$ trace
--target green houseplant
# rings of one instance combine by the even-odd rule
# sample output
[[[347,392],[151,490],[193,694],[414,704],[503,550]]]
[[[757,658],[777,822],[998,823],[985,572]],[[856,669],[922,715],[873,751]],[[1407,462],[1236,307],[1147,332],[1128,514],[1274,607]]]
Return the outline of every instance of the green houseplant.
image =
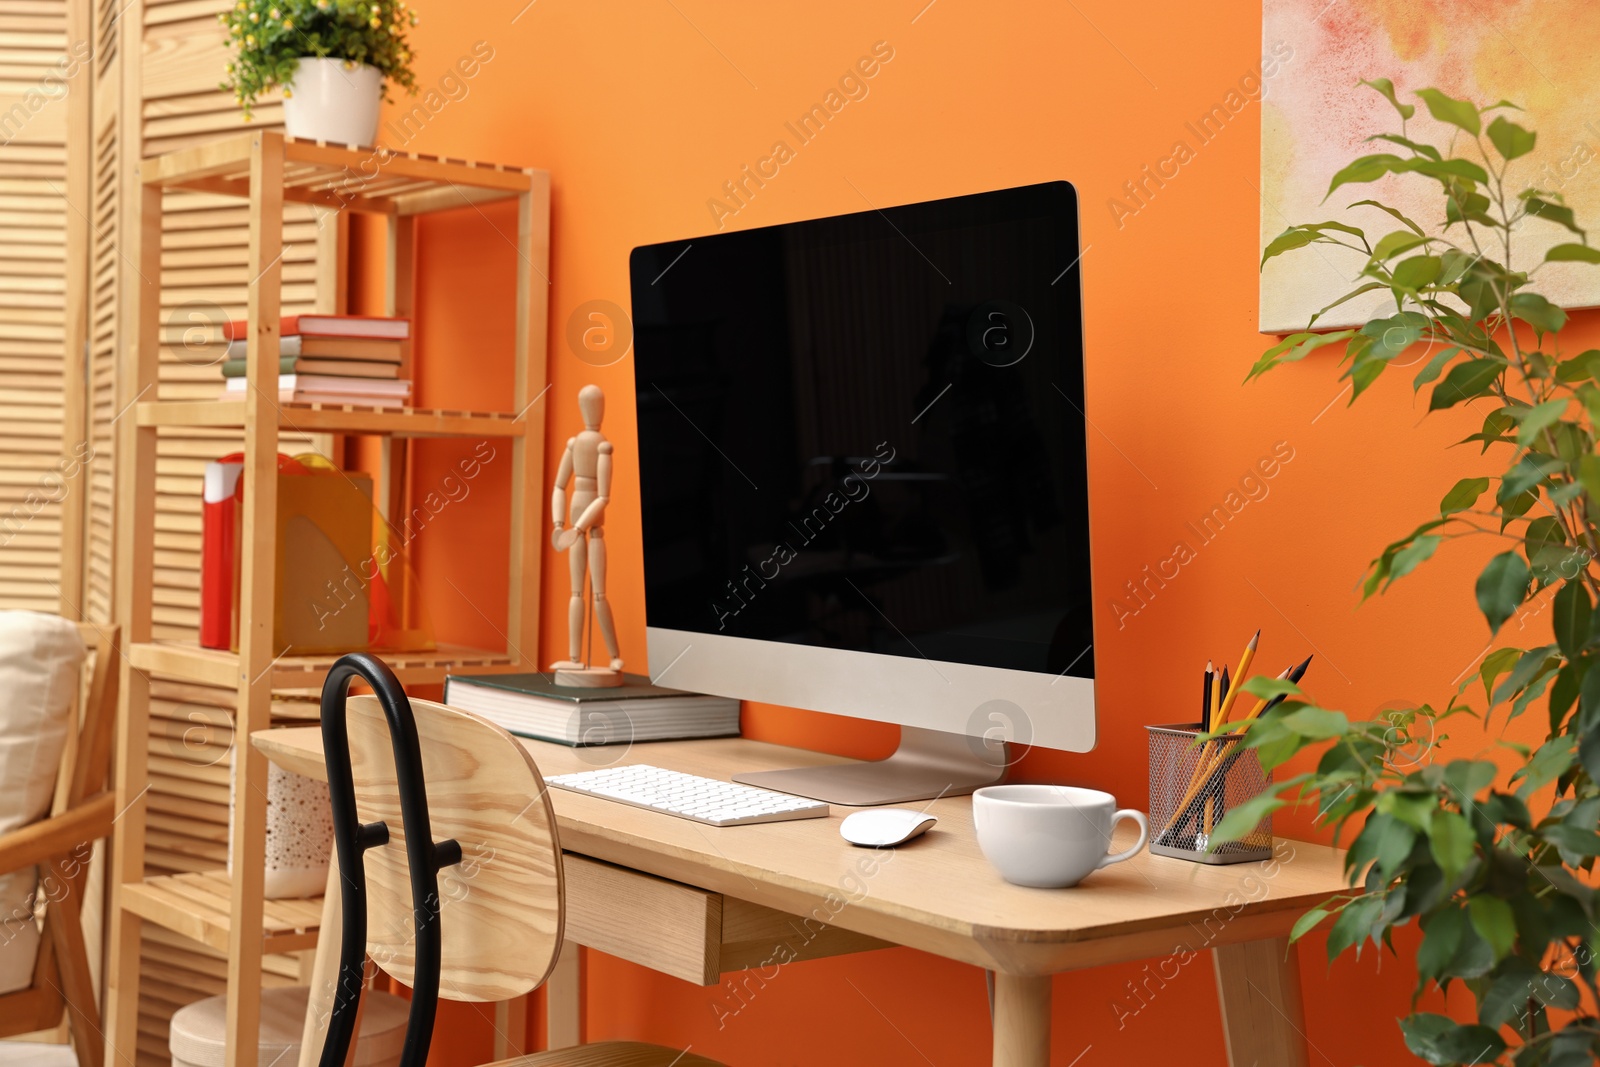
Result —
[[[259,96],[281,86],[284,90],[286,130],[293,136],[356,144],[370,144],[375,136],[380,102],[385,98],[385,82],[416,92],[406,32],[419,21],[405,0],[237,0],[233,7],[217,16],[226,27],[236,54],[221,88],[233,92],[248,121]]]
[[[1596,610],[1600,467],[1594,436],[1600,417],[1600,350],[1565,354],[1559,341],[1568,316],[1536,291],[1544,262],[1600,263],[1600,256],[1559,194],[1512,184],[1517,163],[1537,142],[1506,101],[1485,108],[1428,88],[1416,94],[1450,139],[1442,146],[1417,140],[1409,130],[1417,106],[1401,102],[1391,81],[1363,82],[1388,99],[1400,117],[1399,132],[1375,135],[1384,151],[1355,159],[1333,176],[1328,194],[1397,173],[1438,188],[1445,225],[1438,236],[1378,200],[1356,201],[1391,215],[1397,226],[1373,241],[1358,227],[1330,221],[1290,227],[1267,246],[1262,261],[1308,246],[1341,245],[1360,273],[1351,291],[1329,308],[1366,292],[1387,293],[1393,307],[1358,328],[1316,332],[1290,334],[1259,357],[1246,381],[1330,345],[1343,345],[1343,374],[1358,399],[1401,353],[1429,346],[1412,388],[1429,390],[1430,413],[1473,403],[1485,412],[1480,431],[1468,437],[1484,470],[1451,486],[1415,529],[1382,548],[1364,575],[1363,599],[1387,589],[1455,539],[1490,539],[1500,545],[1475,582],[1474,597],[1493,634],[1531,600],[1549,598],[1553,641],[1535,648],[1491,650],[1461,689],[1443,701],[1364,722],[1317,706],[1292,684],[1257,679],[1245,687],[1260,695],[1287,694],[1285,703],[1249,725],[1245,741],[1272,768],[1311,748],[1323,749],[1313,771],[1292,776],[1222,820],[1218,841],[1243,835],[1263,814],[1289,803],[1314,805],[1319,821],[1347,834],[1352,891],[1301,917],[1295,939],[1329,919],[1328,957],[1391,943],[1395,927],[1420,924],[1417,991],[1463,983],[1476,1002],[1476,1023],[1414,1010],[1399,1023],[1410,1051],[1432,1064],[1512,1063],[1518,1067],[1578,1067],[1600,1058],[1596,891],[1588,883],[1600,844],[1600,619]],[[1484,759],[1415,758],[1413,738],[1433,739],[1442,719],[1471,715],[1491,730],[1527,713],[1542,716],[1544,741],[1533,749],[1501,739],[1520,764],[1508,775]],[[1513,259],[1518,236],[1548,225],[1569,231],[1536,264]]]

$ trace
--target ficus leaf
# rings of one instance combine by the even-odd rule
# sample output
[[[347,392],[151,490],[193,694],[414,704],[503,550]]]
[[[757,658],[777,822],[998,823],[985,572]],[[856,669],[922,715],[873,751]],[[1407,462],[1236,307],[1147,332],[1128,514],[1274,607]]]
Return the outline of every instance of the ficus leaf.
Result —
[[[1291,227],[1272,240],[1263,251],[1261,262],[1262,267],[1270,259],[1285,252],[1320,241],[1327,240],[1319,232],[1301,227]]]
[[[1451,98],[1437,89],[1428,88],[1417,91],[1416,95],[1422,99],[1435,119],[1459,127],[1475,137],[1481,132],[1480,114],[1476,106],[1469,101]]]
[[[1473,927],[1493,950],[1496,961],[1504,958],[1511,952],[1516,940],[1516,923],[1510,906],[1503,900],[1497,897],[1481,894],[1472,896],[1468,902],[1468,911]]]
[[[1349,207],[1366,206],[1374,207],[1387,213],[1405,225],[1419,236],[1425,236],[1423,229],[1412,220],[1396,209],[1372,199],[1367,199],[1354,202]],[[1425,145],[1410,145],[1415,149],[1429,149],[1437,159],[1437,150]]]
[[[1570,384],[1588,379],[1600,381],[1600,349],[1589,349],[1558,363],[1555,372],[1556,379],[1561,382]]]
[[[1522,656],[1522,650],[1515,648],[1502,648],[1488,654],[1481,663],[1478,675],[1483,684],[1486,702],[1493,704],[1493,691],[1495,683],[1499,676],[1512,669]],[[1463,689],[1470,683],[1469,679],[1461,684]]]
[[[1324,200],[1342,185],[1354,183],[1367,183],[1375,181],[1389,173],[1404,170],[1407,161],[1401,157],[1390,153],[1377,153],[1356,159],[1336,173],[1332,179]]]
[[[1403,230],[1398,230],[1385,235],[1373,246],[1372,257],[1374,261],[1383,262],[1403,252],[1427,244],[1428,237]]]
[[[1544,258],[1546,262],[1563,262],[1576,261],[1600,264],[1600,250],[1583,244],[1571,243],[1564,243],[1553,246],[1548,249]]]
[[[1563,469],[1565,464],[1554,457],[1532,453],[1527,453],[1502,476],[1500,488],[1497,492],[1497,501],[1504,507],[1511,499],[1540,486],[1551,475]]]
[[[1465,912],[1453,904],[1422,919],[1423,939],[1417,954],[1417,965],[1420,979],[1439,978],[1459,951],[1467,921]]]
[[[1555,223],[1582,237],[1586,236],[1585,230],[1577,224],[1575,216],[1571,208],[1558,201],[1554,194],[1542,195],[1530,190],[1521,194],[1525,210],[1528,216]]]
[[[1431,854],[1443,873],[1447,883],[1454,882],[1465,869],[1475,853],[1475,838],[1465,818],[1455,811],[1441,810],[1434,813],[1429,834],[1429,846]]]
[[[1531,576],[1528,566],[1518,554],[1508,551],[1493,557],[1484,569],[1476,583],[1477,602],[1491,629],[1494,634],[1523,602]]]
[[[1473,506],[1489,487],[1490,479],[1486,477],[1461,478],[1441,500],[1440,511],[1442,516],[1469,509]]]
[[[1510,309],[1513,316],[1527,322],[1540,332],[1549,333],[1556,333],[1565,325],[1567,318],[1565,311],[1550,302],[1543,296],[1537,293],[1523,291],[1516,293],[1509,300]]]
[[[1461,353],[1461,349],[1451,346],[1442,349],[1434,355],[1413,380],[1413,391],[1420,391],[1422,386],[1437,379],[1446,364],[1455,356]]]
[[[1357,330],[1345,329],[1326,333],[1300,332],[1289,335],[1263,353],[1246,377],[1247,382],[1280,364],[1300,360],[1320,347],[1346,340],[1356,335]]]
[[[1293,943],[1303,937],[1318,925],[1321,921],[1329,916],[1331,912],[1322,908],[1313,908],[1300,917],[1291,929],[1289,940]]]
[[[1377,91],[1387,99],[1399,114],[1403,120],[1408,120],[1415,114],[1415,106],[1410,104],[1403,104],[1398,100],[1395,89],[1391,80],[1386,78],[1376,78],[1359,81],[1359,85],[1367,86]]]
[[[1394,582],[1405,576],[1432,556],[1442,541],[1439,535],[1423,535],[1414,539],[1412,543],[1405,548],[1395,553],[1388,578],[1384,585],[1385,590]]]
[[[1440,275],[1442,261],[1438,256],[1422,255],[1407,258],[1396,265],[1393,269],[1391,277],[1395,286],[1410,290],[1419,290],[1434,283]]]
[[[1296,683],[1284,678],[1273,678],[1258,674],[1253,675],[1240,686],[1240,691],[1265,700],[1280,696],[1302,695],[1302,691]]]
[[[1480,184],[1487,184],[1489,180],[1487,172],[1479,165],[1467,159],[1451,158],[1437,161],[1429,159],[1415,159],[1403,162],[1402,166],[1394,168],[1399,171],[1419,173],[1439,179],[1448,185],[1451,179],[1461,179]]]
[[[1329,933],[1327,947],[1329,959],[1333,959],[1348,948],[1358,946],[1372,934],[1373,924],[1379,920],[1384,902],[1382,896],[1370,894],[1358,898],[1346,905],[1339,915]]]
[[[1534,150],[1537,134],[1511,122],[1502,116],[1494,119],[1487,128],[1487,134],[1491,142],[1504,159],[1508,161],[1523,156]]]
[[[1589,592],[1581,582],[1568,582],[1555,592],[1554,614],[1555,640],[1569,659],[1575,659],[1589,641],[1589,629],[1594,613],[1594,601],[1589,601]]]
[[[1417,155],[1436,161],[1443,158],[1438,149],[1431,145],[1414,141],[1401,135],[1389,133],[1381,133],[1367,137],[1366,141],[1382,140],[1407,148]]]
[[[1342,735],[1350,728],[1347,718],[1343,713],[1310,706],[1304,706],[1285,716],[1280,720],[1283,726],[1308,739],[1326,739]]]
[[[1517,439],[1519,446],[1526,447],[1543,431],[1562,417],[1571,402],[1565,396],[1543,402],[1525,410],[1520,419],[1520,428]]]
[[[1472,358],[1456,365],[1432,393],[1429,406],[1430,411],[1445,409],[1465,401],[1489,394],[1492,386],[1506,369],[1506,365],[1498,360],[1487,358]]]
[[[1262,820],[1285,804],[1275,793],[1265,792],[1230,808],[1211,834],[1208,847],[1213,851],[1225,843],[1238,840],[1253,832]]]

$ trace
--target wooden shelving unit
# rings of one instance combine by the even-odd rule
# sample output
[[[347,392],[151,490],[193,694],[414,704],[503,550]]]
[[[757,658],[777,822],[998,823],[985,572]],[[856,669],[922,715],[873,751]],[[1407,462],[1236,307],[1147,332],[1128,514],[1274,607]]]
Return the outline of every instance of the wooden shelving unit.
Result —
[[[449,670],[536,670],[541,496],[536,483],[543,468],[549,214],[548,173],[296,140],[262,130],[144,161],[132,255],[145,282],[139,296],[137,337],[123,349],[121,372],[133,397],[154,397],[160,340],[163,194],[182,189],[239,198],[249,205],[248,388],[239,400],[139,400],[117,426],[116,601],[125,637],[114,850],[112,920],[107,978],[107,1063],[130,1067],[143,1038],[138,1032],[141,930],[147,923],[227,955],[228,1067],[258,1067],[256,1046],[263,954],[307,949],[315,945],[321,900],[263,901],[267,764],[251,745],[235,742],[231,874],[213,870],[145,878],[145,843],[160,836],[162,815],[150,821],[146,796],[153,771],[149,758],[151,683],[214,686],[236,692],[231,737],[241,739],[272,724],[274,692],[316,689],[336,656],[276,655],[273,648],[275,460],[280,432],[376,435],[384,442],[378,506],[394,517],[404,509],[407,441],[416,438],[499,438],[511,451],[510,576],[504,650],[440,645],[433,651],[384,656],[405,684],[438,683]],[[517,204],[514,384],[507,411],[388,410],[345,404],[277,403],[284,204],[289,201],[379,215],[388,222],[387,314],[408,316],[414,280],[414,216],[509,200]],[[156,445],[162,429],[242,427],[245,447],[238,653],[152,639]],[[411,375],[410,342],[404,346],[402,375]]]

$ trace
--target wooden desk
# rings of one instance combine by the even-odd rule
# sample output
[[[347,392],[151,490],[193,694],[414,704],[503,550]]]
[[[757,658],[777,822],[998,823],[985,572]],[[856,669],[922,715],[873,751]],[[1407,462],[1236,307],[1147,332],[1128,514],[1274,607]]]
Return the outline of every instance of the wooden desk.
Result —
[[[1187,959],[1209,948],[1213,953],[1231,1064],[1244,1067],[1256,1062],[1301,1067],[1307,1063],[1295,953],[1285,936],[1301,913],[1345,887],[1340,851],[1310,843],[1281,841],[1272,862],[1213,867],[1148,854],[1099,871],[1071,890],[1037,890],[1008,885],[984,861],[974,838],[970,797],[942,799],[928,807],[941,821],[927,834],[887,855],[850,846],[837,833],[845,808],[827,818],[721,829],[593,797],[552,789],[562,846],[569,855],[569,938],[693,980],[695,944],[718,954],[702,966],[707,977],[783,957],[783,939],[803,941],[801,958],[878,947],[883,942],[914,948],[995,971],[994,1067],[1045,1067],[1049,1059],[1051,975],[1060,971],[1149,958]],[[737,771],[844,762],[837,757],[740,739],[636,744],[625,754],[524,740],[545,776],[595,768],[605,762],[646,763],[725,780]],[[274,762],[305,775],[324,777],[320,732],[314,727],[257,732],[251,740]],[[731,910],[754,936],[730,935],[726,921]],[[675,902],[677,906],[641,904],[639,895]],[[640,944],[640,923],[659,919]],[[1116,848],[1130,843],[1131,829],[1119,833]]]

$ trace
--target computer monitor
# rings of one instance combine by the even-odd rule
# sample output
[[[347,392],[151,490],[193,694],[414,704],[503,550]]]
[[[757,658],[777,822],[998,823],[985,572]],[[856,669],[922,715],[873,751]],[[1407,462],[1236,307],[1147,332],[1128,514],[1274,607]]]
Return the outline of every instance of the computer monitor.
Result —
[[[737,776],[737,780],[844,804],[888,803],[965,792],[1003,777],[1013,742],[1084,752],[1096,741],[1078,214],[1075,189],[1063,181],[655,244],[634,249],[630,260],[649,663],[653,678],[668,686],[901,724],[901,749],[882,763]]]

